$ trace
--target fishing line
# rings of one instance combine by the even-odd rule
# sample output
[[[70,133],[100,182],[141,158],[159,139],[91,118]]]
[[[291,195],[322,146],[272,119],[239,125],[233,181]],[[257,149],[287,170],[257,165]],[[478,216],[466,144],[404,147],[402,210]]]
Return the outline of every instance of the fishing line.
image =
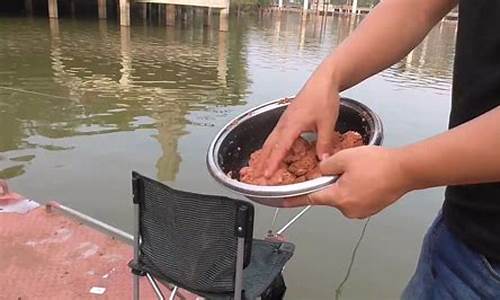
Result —
[[[56,98],[60,99],[69,100],[67,99],[69,98],[65,97],[54,95],[27,90],[15,88],[10,87],[0,86],[0,89],[9,90],[24,93],[31,94],[48,97]]]
[[[335,291],[335,299],[338,300],[340,299],[344,286],[348,279],[349,279],[354,262],[356,257],[357,251],[365,235],[366,230],[370,220],[370,218],[367,218],[362,229],[360,236],[353,250],[350,262],[345,276],[341,283],[340,283]]]

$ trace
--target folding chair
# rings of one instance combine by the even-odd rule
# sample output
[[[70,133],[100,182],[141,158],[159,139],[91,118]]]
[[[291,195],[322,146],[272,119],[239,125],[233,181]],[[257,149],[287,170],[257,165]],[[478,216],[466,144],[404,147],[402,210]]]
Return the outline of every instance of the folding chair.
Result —
[[[254,206],[250,203],[225,197],[190,193],[176,190],[133,171],[132,180],[135,208],[134,259],[130,264],[134,277],[134,299],[139,299],[139,277],[146,276],[159,299],[165,299],[156,281],[168,286],[173,285],[170,299],[174,299],[178,288],[182,288],[208,299],[271,299],[281,299],[286,288],[281,273],[286,263],[293,254],[295,247],[292,243],[253,239]]]

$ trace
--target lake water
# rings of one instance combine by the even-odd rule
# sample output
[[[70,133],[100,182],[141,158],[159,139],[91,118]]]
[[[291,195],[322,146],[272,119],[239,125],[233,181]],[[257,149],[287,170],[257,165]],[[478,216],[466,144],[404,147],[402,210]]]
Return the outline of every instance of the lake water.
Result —
[[[360,21],[345,17],[311,18],[304,24],[296,14],[245,16],[231,19],[229,32],[221,33],[214,28],[204,29],[199,16],[191,24],[179,24],[174,28],[167,28],[160,24],[146,24],[134,19],[131,29],[122,29],[112,20],[105,22],[85,18],[65,19],[50,23],[46,18],[0,17],[0,178],[8,178],[13,189],[39,202],[55,200],[129,232],[133,223],[130,183],[130,170],[136,170],[178,188],[196,192],[234,196],[211,179],[205,167],[206,148],[216,132],[227,122],[242,111],[267,101],[296,93],[317,65]],[[456,23],[444,22],[438,24],[420,46],[392,68],[342,93],[368,105],[382,117],[385,129],[385,146],[399,146],[445,131],[448,119]],[[442,204],[443,189],[433,189],[412,193],[371,219],[341,299],[396,299],[414,270],[423,234]],[[345,219],[336,209],[315,207],[288,231],[288,238],[297,245],[296,253],[285,274],[288,286],[287,299],[334,299],[336,287],[343,278],[355,243],[364,222]],[[270,224],[274,210],[256,204],[255,237],[263,237]],[[297,210],[282,210],[277,219],[283,225]]]

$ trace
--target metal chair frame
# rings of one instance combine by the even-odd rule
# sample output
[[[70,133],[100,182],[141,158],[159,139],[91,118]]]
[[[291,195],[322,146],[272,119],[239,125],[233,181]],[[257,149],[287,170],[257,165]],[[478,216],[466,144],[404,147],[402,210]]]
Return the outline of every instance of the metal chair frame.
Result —
[[[245,233],[246,229],[241,226],[237,228],[237,251],[235,269],[234,300],[241,300],[243,284],[243,276],[245,248]],[[139,260],[141,240],[140,225],[140,200],[138,199],[140,191],[138,187],[138,181],[133,179],[134,207],[134,215],[135,219],[134,224],[134,263],[138,264]],[[145,275],[153,289],[158,299],[163,300],[166,298],[161,291],[157,282],[151,274],[145,272]],[[140,300],[140,279],[141,275],[134,273],[133,278],[133,300]],[[171,289],[167,286],[171,292],[169,300],[173,300],[177,294],[178,286],[174,285]]]

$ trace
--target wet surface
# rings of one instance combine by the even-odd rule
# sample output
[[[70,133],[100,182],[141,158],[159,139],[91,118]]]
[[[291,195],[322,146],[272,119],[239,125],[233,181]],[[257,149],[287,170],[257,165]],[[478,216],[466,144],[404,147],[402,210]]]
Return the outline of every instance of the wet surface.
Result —
[[[322,58],[354,28],[357,21],[342,17],[317,18],[302,23],[299,15],[283,14],[282,18],[268,15],[261,17],[244,16],[237,20],[232,18],[229,33],[220,33],[214,28],[204,30],[199,17],[193,24],[178,24],[174,29],[134,20],[132,28],[120,30],[115,21],[101,22],[91,19],[65,19],[49,23],[46,18],[0,17],[0,178],[9,179],[12,188],[37,201],[55,200],[127,231],[132,230],[132,209],[130,193],[130,172],[135,170],[185,190],[216,194],[229,194],[210,178],[205,166],[205,157],[208,144],[222,126],[244,110],[269,100],[295,94]],[[439,23],[417,49],[390,69],[343,93],[370,106],[383,120],[387,147],[410,143],[445,130],[449,111],[453,53],[456,23]],[[433,189],[411,194],[373,219],[359,250],[357,259],[343,293],[343,299],[396,299],[414,269],[423,233],[442,203],[442,189]],[[333,299],[336,285],[343,279],[354,245],[362,228],[362,222],[347,220],[335,209],[313,208],[289,232],[289,239],[297,244],[296,256],[287,269],[288,299]],[[263,236],[272,221],[273,209],[257,206],[255,234]],[[284,224],[293,211],[281,211],[277,224]]]

